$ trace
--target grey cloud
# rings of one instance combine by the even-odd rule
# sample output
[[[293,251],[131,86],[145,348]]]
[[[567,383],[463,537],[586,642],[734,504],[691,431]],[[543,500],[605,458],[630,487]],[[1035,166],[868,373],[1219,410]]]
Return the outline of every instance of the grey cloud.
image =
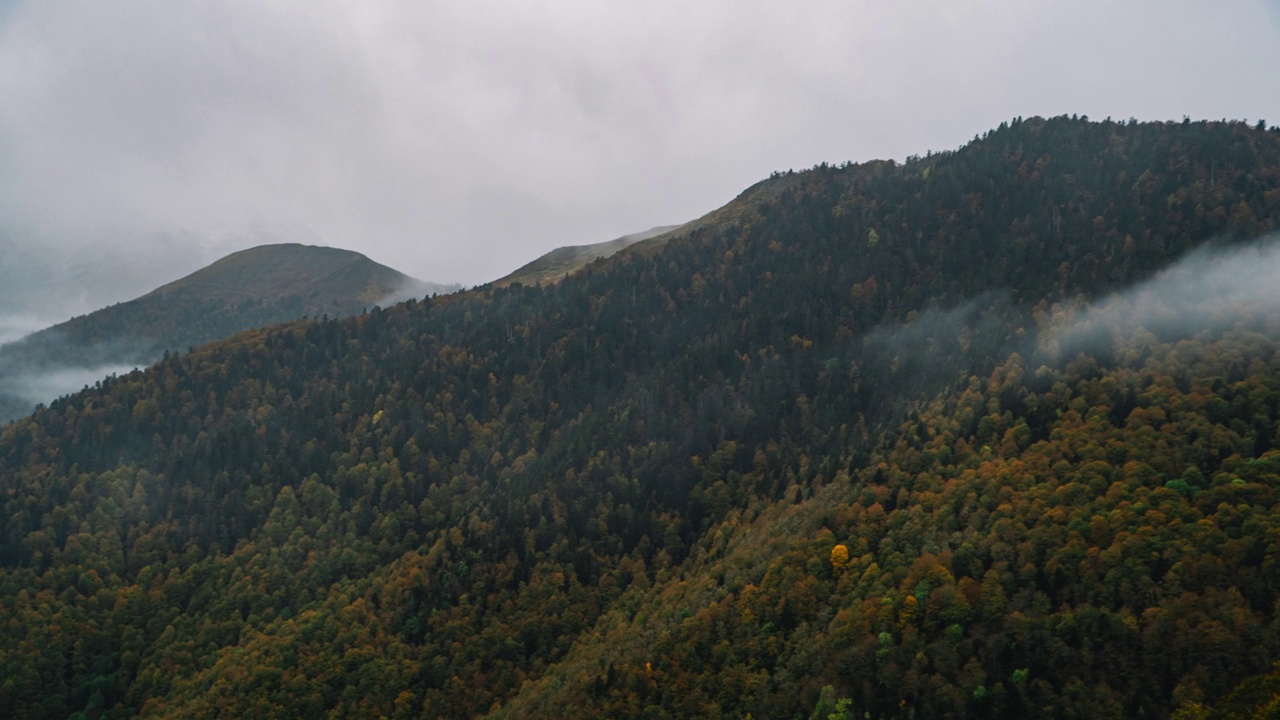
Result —
[[[7,377],[0,381],[0,394],[11,394],[34,405],[80,390],[111,375],[123,375],[138,368],[133,365],[107,365],[90,368],[66,367],[36,374]]]
[[[1171,341],[1193,336],[1202,331],[1229,326],[1242,321],[1264,321],[1280,314],[1280,237],[1272,237],[1247,245],[1230,248],[1206,247],[1193,252],[1148,280],[1122,293],[1107,297],[1076,313],[1065,311],[1049,321],[1040,339],[1040,349],[1052,357],[1069,358],[1077,352],[1118,346],[1136,336]]]
[[[1078,113],[1159,119],[1193,116],[1280,119],[1280,89],[1269,75],[1280,62],[1280,31],[1266,2],[1007,3],[999,2],[892,3],[816,0],[802,5],[721,0],[697,3],[499,2],[490,3],[202,2],[69,2],[21,0],[0,7],[0,225],[4,239],[54,236],[69,244],[114,242],[145,249],[157,237],[189,236],[202,249],[214,238],[234,250],[252,241],[298,239],[354,249],[419,278],[470,284],[493,279],[555,246],[597,242],[651,226],[686,221],[713,209],[774,170],[949,149],[1015,115]]]
[[[1015,314],[1009,295],[1002,291],[990,291],[953,307],[929,309],[909,316],[905,323],[877,327],[861,339],[863,364],[880,372],[889,371],[893,386],[904,389],[909,395],[919,398],[930,396],[996,359],[1003,357],[1020,345],[1020,340],[1010,337],[1011,320]]]
[[[0,379],[0,425],[31,413],[37,405],[48,403],[60,397],[73,393],[113,375],[122,375],[138,368],[131,365],[104,365],[92,367],[67,367],[36,369],[25,372],[6,372]]]

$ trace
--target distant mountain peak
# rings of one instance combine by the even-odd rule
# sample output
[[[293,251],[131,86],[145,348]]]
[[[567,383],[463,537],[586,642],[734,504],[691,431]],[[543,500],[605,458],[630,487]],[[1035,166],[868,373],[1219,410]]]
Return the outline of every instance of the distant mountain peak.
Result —
[[[36,403],[54,399],[47,393],[77,390],[85,378],[106,375],[106,370],[148,365],[161,359],[166,350],[180,351],[256,327],[291,321],[306,316],[341,317],[360,313],[369,308],[461,288],[420,281],[374,261],[360,253],[337,248],[288,243],[263,245],[232,253],[199,270],[130,301],[79,316],[0,347],[0,421],[28,412]],[[65,378],[61,385],[49,378]]]
[[[451,289],[421,281],[375,262],[358,252],[331,247],[287,243],[258,246],[233,253],[187,276],[159,288],[140,299],[151,297],[170,297],[176,294],[197,293],[205,298],[238,301],[298,295],[317,298],[321,302],[338,302],[345,299],[356,298],[370,305],[386,302],[390,297],[396,301],[432,292],[432,288]]]
[[[682,225],[657,226],[648,230],[622,236],[613,240],[591,244],[560,247],[535,259],[495,282],[496,286],[503,287],[516,283],[531,285],[555,282],[597,260],[611,256],[641,242],[665,236],[681,229]]]

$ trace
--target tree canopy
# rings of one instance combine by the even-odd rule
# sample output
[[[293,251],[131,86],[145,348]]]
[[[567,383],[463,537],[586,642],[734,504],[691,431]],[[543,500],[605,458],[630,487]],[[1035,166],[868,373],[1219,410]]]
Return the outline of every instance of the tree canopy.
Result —
[[[908,160],[821,167],[766,179],[685,236],[621,253],[544,288],[516,285],[391,306],[345,320],[314,319],[247,332],[87,389],[0,429],[0,716],[9,717],[713,717],[1079,717],[1206,712],[1250,675],[1264,688],[1279,654],[1280,325],[1269,315],[1229,312],[1203,328],[1143,327],[1068,350],[1043,341],[1087,307],[1205,244],[1242,245],[1274,230],[1280,207],[1280,134],[1239,123],[1102,123],[1066,118],[1014,120],[956,151]]]

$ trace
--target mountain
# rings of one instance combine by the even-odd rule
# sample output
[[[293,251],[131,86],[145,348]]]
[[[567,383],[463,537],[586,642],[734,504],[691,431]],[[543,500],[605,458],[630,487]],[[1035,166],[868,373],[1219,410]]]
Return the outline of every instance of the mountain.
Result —
[[[64,398],[0,430],[0,709],[2,717],[762,717],[1200,717],[1266,702],[1279,652],[1280,333],[1274,280],[1280,197],[1280,132],[1238,123],[1115,123],[1063,117],[1009,122],[951,153],[812,169],[768,178],[698,226],[651,246],[644,241],[550,284],[514,283],[386,307],[353,318],[303,320],[242,333]]]
[[[493,283],[496,287],[503,287],[516,283],[528,285],[555,282],[570,274],[575,273],[593,261],[610,256],[642,241],[669,235],[682,226],[660,226],[642,232],[626,235],[616,239],[600,243],[558,248],[530,262]]]
[[[0,420],[29,413],[33,406],[110,374],[158,362],[166,351],[185,350],[244,330],[310,316],[346,317],[376,305],[459,288],[420,282],[352,251],[295,244],[266,245],[234,253],[198,271],[140,297],[72,319],[0,347]]]
[[[731,202],[693,221],[680,225],[660,226],[601,243],[557,248],[492,283],[493,287],[506,287],[514,284],[538,285],[556,282],[598,260],[610,257],[628,249],[650,253],[671,241],[686,238],[703,229],[737,222],[755,212],[764,203],[776,198],[778,194],[791,187],[795,178],[795,173],[778,174],[747,189]]]

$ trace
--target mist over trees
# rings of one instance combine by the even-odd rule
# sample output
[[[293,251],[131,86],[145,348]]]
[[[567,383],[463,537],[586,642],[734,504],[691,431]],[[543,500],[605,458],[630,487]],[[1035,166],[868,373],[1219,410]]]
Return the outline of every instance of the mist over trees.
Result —
[[[1280,203],[1280,133],[1238,123],[1115,123],[1063,117],[1008,122],[953,153],[781,173],[750,189],[691,235],[621,253],[548,286],[491,287],[394,306],[342,321],[311,319],[244,333],[63,399],[0,430],[0,716],[11,717],[374,717],[805,717],[815,712],[856,717],[1202,716],[1211,706],[1247,707],[1239,680],[1266,688],[1280,648],[1277,486],[1280,480],[1280,325],[1254,293],[1176,328],[1127,309],[1181,270],[1160,271],[1208,244],[1225,250],[1191,256],[1209,280],[1222,268],[1269,259]]]

